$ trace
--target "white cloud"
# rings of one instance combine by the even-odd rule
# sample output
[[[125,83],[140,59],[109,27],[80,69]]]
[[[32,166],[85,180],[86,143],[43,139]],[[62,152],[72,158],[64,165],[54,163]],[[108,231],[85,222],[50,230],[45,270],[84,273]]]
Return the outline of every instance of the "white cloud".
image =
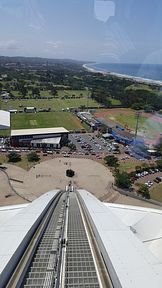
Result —
[[[30,28],[37,31],[41,30],[41,26],[33,23],[31,23],[27,26]]]
[[[47,41],[46,44],[47,44],[49,48],[56,49],[60,48],[62,43],[59,39],[58,41]]]
[[[64,53],[63,45],[62,41],[59,40],[55,41],[50,40],[45,42],[46,46],[44,50],[44,53],[48,54],[49,57],[54,57],[58,55],[59,55],[59,57],[63,55],[64,55],[65,51]]]
[[[0,50],[12,50],[19,49],[19,46],[17,41],[13,39],[8,39],[10,40],[0,40]]]

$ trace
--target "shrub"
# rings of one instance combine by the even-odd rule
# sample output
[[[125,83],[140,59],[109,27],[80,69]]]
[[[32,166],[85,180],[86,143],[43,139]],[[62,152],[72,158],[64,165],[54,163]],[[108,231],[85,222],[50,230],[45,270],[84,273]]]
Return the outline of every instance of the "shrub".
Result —
[[[37,154],[36,152],[30,152],[27,156],[28,161],[31,162],[37,162],[41,159],[40,158]]]
[[[139,189],[138,192],[140,194],[144,197],[148,199],[150,199],[150,196],[148,187],[144,184],[142,184]]]
[[[107,155],[104,159],[106,164],[111,167],[117,167],[119,165],[118,162],[118,158],[112,155],[108,156]]]
[[[15,152],[11,152],[6,156],[8,157],[8,161],[11,162],[15,163],[21,161],[21,155]]]
[[[121,172],[117,171],[119,172],[115,173],[115,182],[116,184],[119,188],[128,189],[131,187],[131,182],[129,174],[126,172]]]

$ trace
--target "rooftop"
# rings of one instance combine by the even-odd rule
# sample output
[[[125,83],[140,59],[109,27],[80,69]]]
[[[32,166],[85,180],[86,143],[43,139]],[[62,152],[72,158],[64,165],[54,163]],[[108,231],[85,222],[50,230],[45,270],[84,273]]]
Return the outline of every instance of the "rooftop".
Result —
[[[48,144],[56,144],[56,145],[60,144],[61,137],[57,137],[53,138],[49,138],[45,139],[47,138],[44,139],[32,140],[31,143],[38,144],[38,143],[41,144],[39,143]]]
[[[10,113],[8,111],[0,110],[0,128],[2,129],[6,129],[10,128]]]
[[[12,130],[11,132],[11,136],[17,136],[30,135],[34,135],[49,134],[66,133],[70,132],[69,131],[62,127],[58,127],[56,128],[44,128],[30,129],[26,129]]]
[[[34,110],[36,108],[34,107],[25,107],[25,109],[29,110],[27,109],[31,110]]]

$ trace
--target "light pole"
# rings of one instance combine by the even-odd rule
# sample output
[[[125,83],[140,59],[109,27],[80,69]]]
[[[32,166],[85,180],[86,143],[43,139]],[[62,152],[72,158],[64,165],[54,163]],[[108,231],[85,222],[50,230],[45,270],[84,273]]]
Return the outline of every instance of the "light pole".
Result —
[[[135,142],[136,141],[138,130],[139,125],[139,121],[141,114],[141,112],[136,112],[135,114],[136,120],[137,118],[136,122],[135,135],[134,140],[135,138]]]
[[[90,94],[90,88],[86,87],[85,87],[87,91],[87,110],[88,112],[88,107],[89,101],[88,103]]]

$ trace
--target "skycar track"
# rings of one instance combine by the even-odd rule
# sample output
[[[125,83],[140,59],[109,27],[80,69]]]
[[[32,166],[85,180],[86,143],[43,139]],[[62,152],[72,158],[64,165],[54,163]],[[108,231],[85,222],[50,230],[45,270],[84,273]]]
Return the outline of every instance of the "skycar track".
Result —
[[[89,228],[82,209],[78,196],[73,187],[69,187],[66,191],[58,191],[54,196],[49,207],[36,228],[32,236],[28,241],[25,249],[19,258],[12,272],[0,287],[5,287],[9,288],[17,287],[32,288],[37,287],[41,288],[56,287],[74,288],[76,287],[81,288],[85,287],[87,288],[112,287],[108,285],[104,285],[104,281],[102,282],[100,270],[101,270],[97,263],[96,254],[94,252],[97,248],[93,247],[92,235],[89,234]]]

